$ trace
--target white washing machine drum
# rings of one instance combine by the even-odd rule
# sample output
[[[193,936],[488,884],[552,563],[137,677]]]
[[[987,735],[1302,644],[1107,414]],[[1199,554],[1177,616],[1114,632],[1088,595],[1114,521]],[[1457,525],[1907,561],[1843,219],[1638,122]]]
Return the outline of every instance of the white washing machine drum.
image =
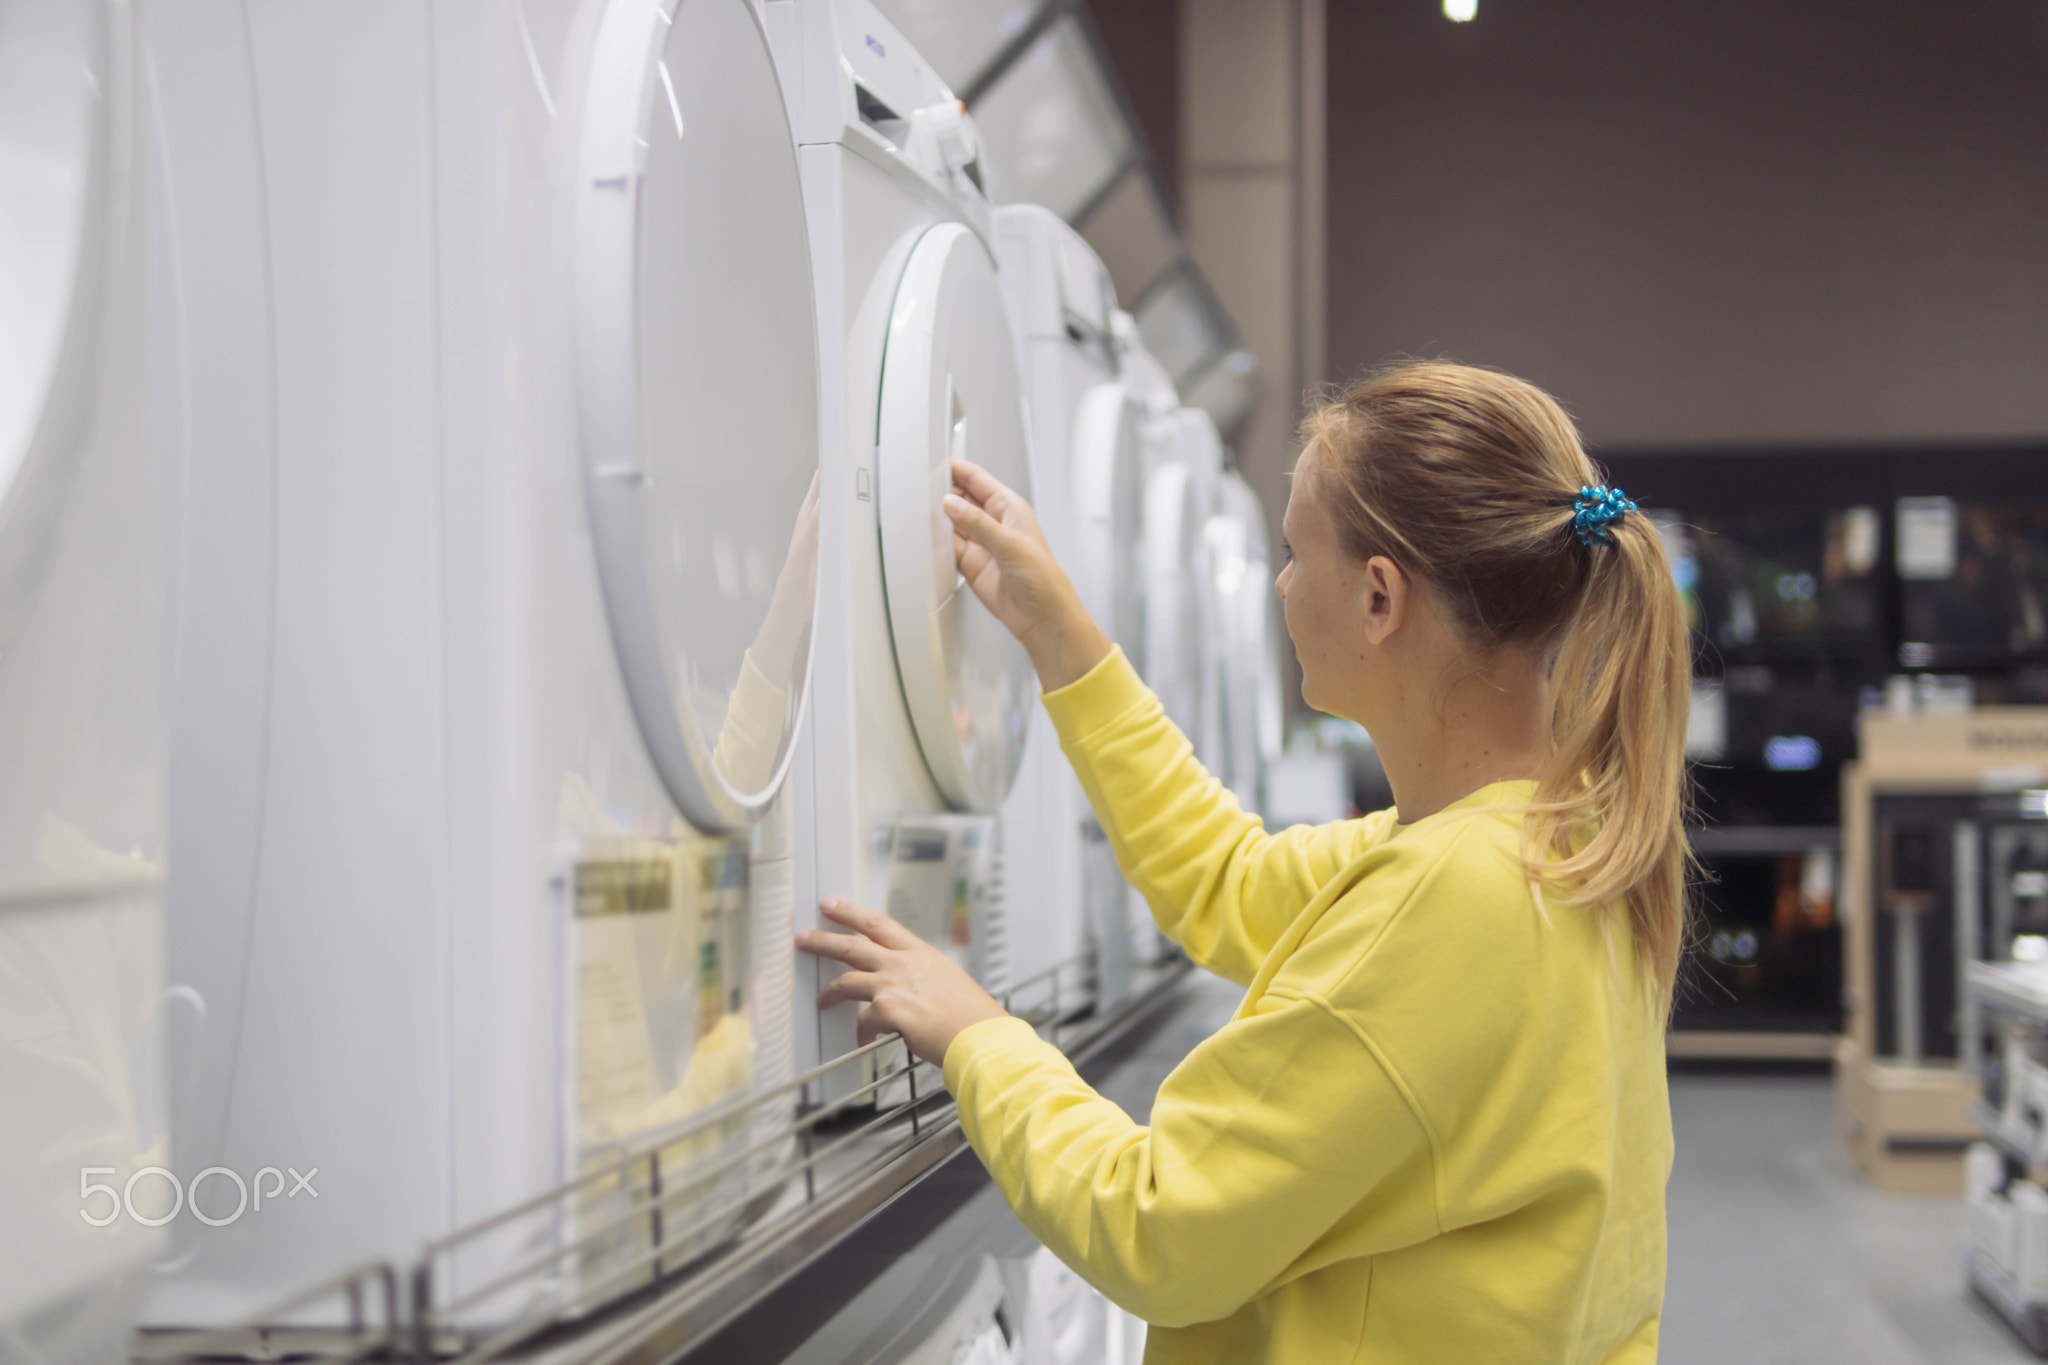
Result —
[[[595,47],[578,174],[576,313],[578,406],[588,502],[611,634],[640,733],[670,795],[689,822],[706,831],[739,829],[774,798],[785,775],[806,688],[817,575],[818,362],[806,227],[794,147],[766,37],[749,0],[662,0],[609,6]]]
[[[996,812],[1015,780],[1037,691],[1032,667],[1022,647],[970,591],[956,569],[951,524],[941,504],[951,486],[950,459],[968,458],[1029,500],[1031,487],[1020,376],[993,261],[981,240],[959,223],[928,228],[913,247],[890,309],[878,403],[876,496],[889,624],[903,693],[927,767],[944,798],[961,811]]]
[[[1144,410],[1122,382],[1097,385],[1084,395],[1076,413],[1071,477],[1076,499],[1075,573],[1085,605],[1142,676],[1146,669],[1145,608],[1145,527],[1142,425]]]
[[[125,98],[126,82],[112,63],[117,54],[104,5],[76,0],[11,0],[0,8],[0,649],[4,647],[20,614],[33,559],[53,525],[91,385],[89,363],[101,283],[99,265],[115,226],[111,165],[120,148],[113,147],[106,104]]]
[[[1205,537],[1206,511],[1193,475],[1185,464],[1177,460],[1158,465],[1148,479],[1145,492],[1145,626],[1147,679],[1170,717],[1194,740],[1199,736],[1207,682],[1202,584],[1209,571]]]

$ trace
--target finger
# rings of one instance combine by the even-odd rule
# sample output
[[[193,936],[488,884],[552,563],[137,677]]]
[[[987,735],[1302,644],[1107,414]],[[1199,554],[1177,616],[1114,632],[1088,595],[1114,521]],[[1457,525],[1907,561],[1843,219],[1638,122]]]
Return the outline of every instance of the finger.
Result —
[[[956,563],[961,573],[971,581],[979,577],[983,569],[994,562],[993,554],[985,547],[955,534],[953,544]]]
[[[883,950],[872,940],[860,936],[828,933],[821,931],[802,931],[797,936],[797,945],[802,951],[839,962],[862,971],[874,971],[882,964]]]
[[[918,945],[923,941],[888,916],[839,897],[827,897],[820,902],[820,910],[827,918],[865,935],[885,948],[902,949]]]
[[[988,508],[993,500],[1000,506],[1001,499],[1016,499],[1016,493],[983,468],[965,459],[955,459],[950,463],[953,481],[973,503]]]
[[[950,492],[943,500],[943,507],[953,524],[956,533],[993,550],[1005,540],[1011,531],[1002,522],[985,510],[959,494]]]
[[[816,1008],[823,1010],[849,1001],[861,1002],[872,1001],[879,984],[879,977],[873,973],[850,971],[837,976],[822,989],[817,997]]]

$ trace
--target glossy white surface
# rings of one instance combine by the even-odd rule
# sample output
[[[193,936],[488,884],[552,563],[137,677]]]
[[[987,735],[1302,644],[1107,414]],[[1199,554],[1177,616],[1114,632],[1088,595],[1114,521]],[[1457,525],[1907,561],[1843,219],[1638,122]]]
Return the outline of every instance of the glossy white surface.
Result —
[[[1092,609],[1116,595],[1117,555],[1090,555],[1084,551],[1103,535],[1085,498],[1100,495],[1103,476],[1116,481],[1115,464],[1124,456],[1130,480],[1140,480],[1135,413],[1125,420],[1109,326],[1115,299],[1107,271],[1081,236],[1047,209],[1034,205],[1001,207],[992,215],[1004,294],[1022,365],[1031,428],[1034,510],[1054,552]],[[1010,846],[1012,979],[1023,983],[1081,955],[1089,945],[1089,868],[1091,812],[1044,710],[1034,706],[1023,770],[1003,813]],[[1068,970],[1059,981],[1061,1007],[1077,1004],[1085,993],[1082,973]],[[1014,1006],[1027,1010],[1051,1004],[1051,984],[1021,992]],[[1142,551],[1142,527],[1132,524],[1123,556]],[[1136,482],[1127,512],[1136,523]]]
[[[1144,540],[1146,559],[1145,625],[1148,680],[1169,716],[1200,746],[1202,719],[1210,702],[1202,593],[1207,576],[1206,508],[1188,466],[1176,460],[1163,463],[1149,474],[1145,490]]]
[[[594,57],[599,22],[611,6],[591,0],[271,8],[192,0],[151,16],[168,223],[159,240],[182,319],[172,342],[183,496],[171,945],[175,979],[208,1007],[206,1031],[176,1059],[194,1118],[178,1134],[177,1169],[319,1166],[318,1191],[217,1229],[182,1221],[179,1270],[157,1288],[156,1322],[231,1320],[367,1258],[409,1259],[422,1244],[554,1186],[578,1168],[581,1042],[593,949],[571,916],[575,865],[619,845],[677,848],[685,827],[626,688],[584,492],[575,235],[585,96],[616,87]],[[756,970],[740,985],[755,1037],[788,1039],[788,832],[774,807],[752,833],[747,934]],[[689,52],[662,50],[673,81],[692,72],[758,121],[781,116],[780,95],[749,0],[690,0]],[[746,243],[802,240],[788,155],[778,199],[760,157],[696,161],[651,160],[707,204],[751,203]],[[788,311],[735,322],[722,342],[742,354],[778,356],[719,412],[802,413],[816,403],[808,356],[789,356]],[[690,279],[650,272],[614,317],[613,354],[695,354],[696,340],[641,332],[643,314],[677,315],[704,302]],[[705,1038],[687,1005],[704,1000],[672,972],[642,996],[656,1082],[668,1082]],[[714,518],[782,561],[809,476],[801,455],[775,450],[775,511],[739,506]],[[661,619],[662,639],[732,670],[754,617]],[[443,1297],[549,1245],[551,1230],[522,1230],[444,1268]],[[657,482],[692,479],[700,453],[635,430]],[[656,132],[698,107],[682,87],[672,109],[658,73],[640,118]],[[753,1044],[727,1032],[721,1074],[746,1076]],[[639,508],[643,532],[676,512],[653,495]],[[661,231],[730,237],[684,213]],[[674,611],[673,577],[649,593],[656,611]],[[731,483],[714,479],[697,497],[731,499]],[[501,1296],[477,1316],[501,1316],[519,1303]],[[708,112],[685,132],[719,134]],[[649,580],[675,567],[640,561]]]
[[[144,397],[149,381],[133,152],[137,92],[128,12],[119,4],[37,1],[0,7],[0,1356],[70,1363],[124,1360],[139,1287],[166,1239],[161,1216],[171,1197],[158,1168],[168,1156],[160,892],[163,851],[159,486]]]
[[[778,791],[802,705],[816,592],[816,516],[812,493],[817,471],[816,340],[801,192],[773,65],[746,6],[687,3],[670,15],[656,6],[613,6],[599,32],[578,173],[578,339],[580,424],[589,503],[614,642],[642,735],[676,805],[700,829],[738,829]],[[747,659],[782,695],[779,715],[731,717],[728,711]],[[760,401],[767,377],[778,381],[778,402]]]
[[[105,164],[97,146],[107,130],[96,117],[103,97],[97,83],[106,75],[105,9],[99,5],[33,0],[0,11],[0,504],[5,498],[43,414],[72,326],[74,298],[83,289],[89,297],[97,281],[88,251],[98,223],[92,211],[105,194]]]
[[[1214,420],[1205,410],[1181,406],[1151,428],[1147,435],[1157,448],[1153,459],[1179,461],[1188,472],[1190,493],[1201,527],[1194,546],[1178,553],[1186,570],[1201,635],[1201,681],[1199,698],[1191,720],[1183,723],[1200,759],[1212,772],[1220,774],[1225,766],[1222,685],[1224,640],[1213,559],[1206,532],[1208,520],[1219,512],[1226,457]]]
[[[1022,647],[967,588],[955,565],[952,525],[943,508],[954,458],[970,459],[1030,500],[1032,484],[1017,365],[992,261],[983,242],[962,224],[941,224],[920,237],[898,282],[885,348],[877,432],[876,496],[889,623],[903,691],[931,777],[952,807],[968,811],[995,812],[1015,779],[1036,697],[1035,675]]]
[[[1284,715],[1278,647],[1279,609],[1263,505],[1248,483],[1232,470],[1220,482],[1217,514],[1206,529],[1216,597],[1220,663],[1223,772],[1219,775],[1247,810],[1260,810],[1266,767],[1280,756]]]
[[[1124,384],[1117,382],[1094,387],[1082,399],[1074,424],[1075,531],[1072,561],[1074,581],[1091,614],[1142,675],[1147,675],[1145,475],[1141,431],[1142,411]]]
[[[933,475],[935,419],[945,416],[943,443],[951,438],[951,410],[944,400],[942,350],[903,372],[912,382],[915,440],[880,450],[884,388],[902,382],[892,371],[904,357],[891,333],[900,284],[918,242],[944,224],[966,232],[987,251],[989,210],[960,156],[974,149],[969,126],[938,136],[959,113],[956,98],[892,24],[864,0],[770,0],[764,9],[798,136],[817,296],[826,432],[820,475],[820,587],[811,706],[792,771],[797,906],[806,921],[821,894],[847,895],[870,905],[887,904],[891,848],[897,823],[953,808],[930,765],[907,699],[908,669],[898,669],[891,609],[944,599],[905,596],[883,580],[882,500],[891,483],[882,461],[901,457],[911,472],[896,537],[900,564],[922,561],[934,584],[949,583],[938,567]],[[847,1005],[821,1015],[800,1008],[800,1060],[837,1056],[854,1046],[854,1009]],[[966,326],[985,337],[1003,334],[1002,303],[992,287],[971,306],[995,309],[995,317],[930,323],[949,336]],[[902,118],[874,121],[861,118],[858,87]],[[806,958],[799,1002],[818,988],[827,969]],[[952,686],[952,675],[922,663],[930,691]],[[955,255],[968,260],[967,238],[953,237]],[[990,416],[963,410],[972,426]]]

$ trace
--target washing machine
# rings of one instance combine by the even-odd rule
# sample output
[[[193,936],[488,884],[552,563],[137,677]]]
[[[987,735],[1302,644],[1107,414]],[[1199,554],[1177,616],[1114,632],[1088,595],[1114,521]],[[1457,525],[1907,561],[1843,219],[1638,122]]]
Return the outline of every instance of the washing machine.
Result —
[[[197,1018],[171,1069],[187,1113],[175,1143],[190,1210],[149,1320],[180,1326],[238,1320],[363,1262],[424,1263],[434,1320],[474,1326],[601,1303],[725,1235],[775,1177],[759,1162],[699,1182],[703,1162],[756,1140],[744,1121],[690,1131],[691,1118],[791,1074],[793,846],[780,796],[805,702],[817,572],[818,360],[803,196],[780,83],[757,8],[746,0],[541,0],[275,8],[192,0],[152,10],[148,38],[167,219],[161,242],[180,485],[170,921],[171,978]],[[666,1205],[649,1205],[652,1160],[609,1175],[609,1162],[634,1150],[660,1157]],[[535,1212],[473,1230],[532,1199]]]
[[[1280,634],[1282,630],[1263,502],[1235,468],[1225,471],[1219,485],[1218,509],[1205,530],[1215,594],[1219,666],[1222,769],[1218,775],[1248,812],[1263,810],[1265,772],[1282,751],[1284,716]]]
[[[799,899],[806,918],[821,894],[845,895],[886,910],[953,954],[995,992],[1008,983],[1003,808],[1021,765],[1038,691],[1028,656],[959,578],[943,504],[952,456],[969,458],[1029,497],[1033,488],[1021,380],[998,275],[976,131],[959,102],[895,28],[866,0],[771,0],[765,7],[791,100],[812,239],[827,437],[820,478],[820,580],[814,698],[796,769]],[[819,1014],[801,1038],[806,1061],[830,1060],[854,1048],[855,1006]],[[826,972],[809,959],[805,995],[821,986]],[[834,1087],[858,1079],[839,1071]]]
[[[1209,525],[1217,510],[1225,467],[1224,447],[1212,419],[1203,410],[1183,407],[1161,363],[1142,345],[1134,319],[1122,312],[1111,319],[1124,386],[1139,412],[1139,535],[1130,540],[1142,585],[1137,631],[1144,645],[1134,659],[1168,715],[1189,738],[1197,758],[1219,775],[1226,760],[1220,686],[1221,660]],[[1134,970],[1161,959],[1168,950],[1141,895],[1110,875],[1113,860],[1105,850],[1090,863],[1091,921],[1101,925],[1102,995],[1111,1002],[1128,992]]]
[[[158,475],[143,395],[149,382],[135,162],[138,90],[127,6],[83,0],[30,0],[0,8],[0,1097],[0,1356],[58,1362],[123,1361],[140,1294],[174,1211],[168,1172],[160,919],[164,810]]]
[[[1198,644],[1179,634],[1179,656],[1167,644],[1167,656],[1185,658],[1188,667],[1180,673],[1175,704],[1169,711],[1187,732],[1198,757],[1213,774],[1223,775],[1229,765],[1224,732],[1222,687],[1224,640],[1210,525],[1223,510],[1223,485],[1229,459],[1214,420],[1205,409],[1182,406],[1155,422],[1154,486],[1165,508],[1170,543],[1154,554],[1155,574],[1166,574],[1175,563],[1183,566],[1181,613],[1197,632]],[[1192,526],[1192,538],[1180,534]]]
[[[1114,292],[1107,270],[1079,234],[1043,206],[1017,205],[996,209],[994,222],[1001,276],[1023,371],[1031,440],[1035,509],[1052,550],[1105,630],[1142,666],[1140,495],[1142,410],[1123,382],[1112,327]],[[1107,873],[1122,885],[1099,826],[1042,707],[1034,710],[1023,769],[1003,813],[1010,857],[1012,1008],[1034,1015],[1066,1012],[1091,1004],[1101,971],[1102,935],[1089,913],[1095,864],[1108,857]],[[1086,961],[1091,944],[1099,951],[1092,971]]]

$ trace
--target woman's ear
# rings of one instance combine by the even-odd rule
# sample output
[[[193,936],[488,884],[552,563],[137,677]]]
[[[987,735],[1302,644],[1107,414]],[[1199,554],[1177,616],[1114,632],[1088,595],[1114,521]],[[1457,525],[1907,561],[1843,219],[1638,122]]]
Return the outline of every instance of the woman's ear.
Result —
[[[1366,639],[1375,646],[1383,644],[1403,623],[1409,610],[1411,585],[1407,576],[1390,558],[1376,555],[1367,561],[1360,579],[1356,604],[1361,616]]]

